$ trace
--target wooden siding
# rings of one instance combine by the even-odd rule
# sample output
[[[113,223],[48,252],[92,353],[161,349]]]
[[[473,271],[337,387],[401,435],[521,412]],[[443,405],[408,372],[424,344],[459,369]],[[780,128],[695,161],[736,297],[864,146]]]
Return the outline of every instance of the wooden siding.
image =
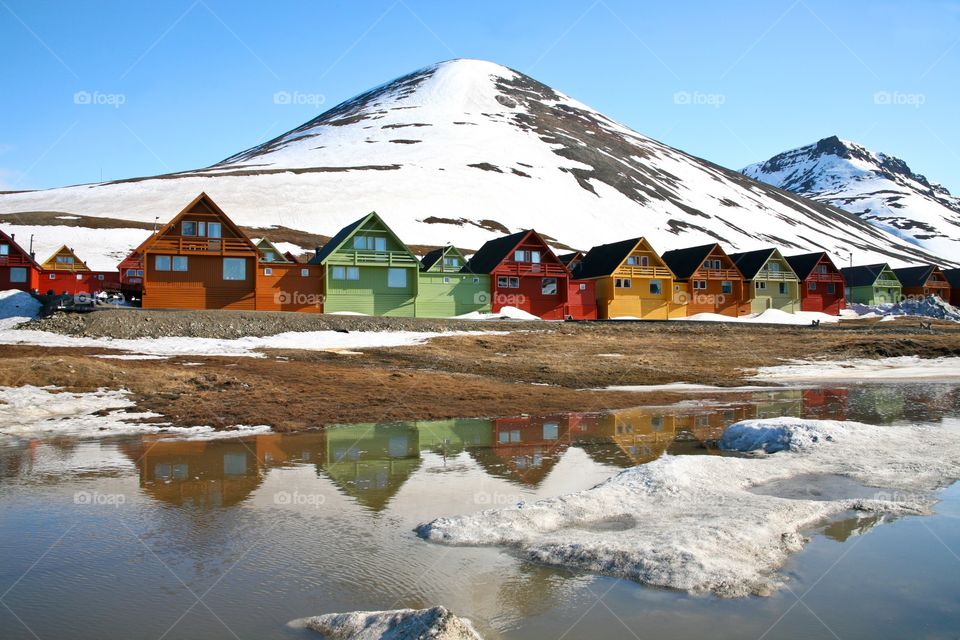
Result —
[[[598,313],[596,297],[596,283],[592,280],[569,280],[568,285],[567,303],[564,316],[580,320],[598,320]]]
[[[535,232],[530,232],[491,273],[492,311],[497,312],[506,306],[515,307],[544,319],[560,320],[565,318],[568,300],[570,275],[566,267],[556,256]],[[515,259],[517,251],[539,251],[541,263],[519,262]],[[552,278],[556,280],[556,294],[544,293],[544,278]],[[501,278],[506,278],[509,286],[511,277],[519,279],[518,287],[502,286]]]
[[[736,317],[749,313],[750,303],[745,291],[742,275],[735,267],[731,259],[721,250],[716,249],[704,260],[721,260],[721,269],[706,268],[702,264],[687,281],[675,281],[674,290],[674,303],[681,306],[685,315],[695,315],[701,313],[711,313]],[[706,289],[694,289],[696,281],[706,281]],[[724,292],[723,282],[730,282],[730,293]]]
[[[761,313],[769,309],[774,309],[792,313],[800,310],[801,303],[800,294],[800,281],[784,258],[773,256],[753,279],[745,282],[745,293],[749,299],[752,313]],[[777,268],[771,269],[770,264],[776,264]]]
[[[256,310],[323,313],[323,268],[318,265],[307,265],[284,263],[270,263],[262,262],[258,265],[256,279]]]
[[[212,256],[189,256],[188,261],[188,272],[156,271],[156,255],[148,254],[146,263],[142,307],[147,308],[218,309],[235,309],[252,310],[256,309],[255,292],[255,257],[246,258],[245,280],[223,280],[223,258]]]
[[[451,317],[473,312],[491,312],[490,289],[490,277],[486,275],[436,272],[419,272],[419,285],[415,305],[417,317]]]
[[[81,272],[89,272],[90,270],[84,262],[70,248],[62,246],[57,250],[41,265],[41,269],[45,272],[53,271],[74,273]],[[68,259],[69,262],[58,261],[58,259]]]

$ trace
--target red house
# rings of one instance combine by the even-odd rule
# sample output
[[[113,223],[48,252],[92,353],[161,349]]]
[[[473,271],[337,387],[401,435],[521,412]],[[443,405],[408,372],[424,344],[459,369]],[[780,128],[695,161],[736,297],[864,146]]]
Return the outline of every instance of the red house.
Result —
[[[17,244],[12,236],[0,231],[0,290],[16,289],[24,291],[31,291],[39,289],[41,267],[34,258]]]
[[[844,294],[845,284],[843,275],[824,251],[806,254],[785,257],[801,282],[801,311],[820,312],[833,315],[839,315],[841,310],[845,308],[845,299]]]
[[[951,305],[960,306],[960,269],[951,269],[945,270],[943,272],[950,286],[950,296],[949,301]]]
[[[544,319],[589,319],[591,315],[588,299],[591,292],[588,287],[581,289],[578,284],[572,288],[575,295],[571,298],[571,275],[566,266],[547,245],[541,236],[534,230],[526,230],[511,235],[488,241],[471,258],[462,271],[491,275],[491,299],[492,311],[496,313],[506,306],[515,307]],[[592,318],[596,318],[595,297],[592,306]]]
[[[120,290],[124,297],[128,300],[135,298],[138,299],[142,298],[144,271],[142,252],[142,245],[131,252],[124,260],[119,263],[118,268],[120,286]]]

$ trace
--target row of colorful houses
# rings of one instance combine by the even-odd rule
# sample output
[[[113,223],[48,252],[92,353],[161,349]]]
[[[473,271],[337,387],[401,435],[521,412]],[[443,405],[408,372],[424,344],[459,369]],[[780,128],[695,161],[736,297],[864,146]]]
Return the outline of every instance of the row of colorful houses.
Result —
[[[775,309],[787,312],[814,311],[837,315],[846,303],[879,304],[914,296],[936,295],[955,304],[960,302],[960,269],[943,271],[933,264],[894,270],[885,264],[838,268],[824,251],[786,257],[776,248],[729,254],[717,243],[659,253],[642,237],[593,247],[589,251],[557,255],[535,230],[522,231],[489,241],[468,259],[454,246],[439,248],[420,258],[373,212],[345,227],[306,261],[282,252],[267,239],[252,240],[203,192],[169,222],[147,238],[111,272],[92,271],[66,246],[41,264],[0,231],[0,287],[74,294],[116,290],[141,301],[144,308],[231,309],[365,314],[381,316],[451,317],[474,312],[496,312],[512,306],[544,319],[670,319],[707,312],[735,317]]]

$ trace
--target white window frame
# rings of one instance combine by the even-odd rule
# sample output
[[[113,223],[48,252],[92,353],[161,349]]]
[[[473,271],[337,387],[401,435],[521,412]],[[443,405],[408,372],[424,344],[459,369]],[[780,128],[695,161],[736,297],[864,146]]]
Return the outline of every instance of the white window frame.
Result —
[[[0,256],[9,256],[10,254],[10,245],[6,244],[0,244]]]
[[[310,272],[309,268],[301,268],[300,273],[301,277],[309,277],[310,273]]]
[[[650,295],[663,295],[663,281],[659,279],[652,279],[649,281]],[[657,290],[655,291],[653,290],[656,285]]]
[[[272,268],[268,267],[264,267],[263,272],[264,276],[272,276],[273,272]]]
[[[155,255],[154,268],[157,271],[164,271],[162,272],[172,271],[172,260],[171,256],[165,255]]]
[[[768,287],[766,287],[767,282],[762,280],[758,280],[756,281],[755,282],[755,288],[758,290],[764,290]]]
[[[551,296],[555,295],[559,295],[559,282],[557,278],[553,277],[548,277],[546,278],[541,278],[541,294]],[[547,289],[552,281],[552,292]]]
[[[509,288],[516,289],[520,288],[520,277],[510,276],[509,279]]]
[[[529,251],[530,259],[531,264],[541,264],[541,251],[536,250]]]
[[[387,273],[387,288],[404,289],[408,287],[408,276],[406,268],[388,268]],[[402,277],[402,284],[396,284],[392,282],[393,276],[398,276]]]
[[[241,282],[247,280],[246,271],[246,266],[247,260],[244,258],[237,258],[225,257],[222,264],[223,272],[223,281],[232,281]],[[228,265],[242,265],[243,269],[243,277],[228,277]]]
[[[181,236],[186,237],[199,237],[198,228],[198,222],[191,220],[181,220]],[[188,233],[188,225],[192,225],[191,229]]]
[[[725,295],[732,295],[733,291],[733,281],[722,281],[721,286],[721,292]]]
[[[206,233],[207,237],[212,238],[218,239],[222,238],[222,223],[218,222],[208,222],[207,227]]]
[[[514,261],[523,263],[524,262],[528,262],[529,252],[525,250],[516,250],[514,253]]]
[[[500,288],[509,288],[509,278],[506,276],[497,276],[497,286]]]
[[[787,283],[783,282],[779,282],[779,295],[786,295],[788,294]]]
[[[449,277],[443,277],[442,280],[443,284],[450,284],[451,281]]]

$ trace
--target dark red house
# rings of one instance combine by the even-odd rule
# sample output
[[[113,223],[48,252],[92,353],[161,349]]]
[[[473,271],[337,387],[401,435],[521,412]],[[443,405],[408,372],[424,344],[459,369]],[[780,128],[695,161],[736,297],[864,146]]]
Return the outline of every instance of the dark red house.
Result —
[[[801,311],[818,312],[834,315],[838,315],[845,306],[845,285],[843,275],[825,251],[785,257],[801,282]]]
[[[39,290],[40,274],[41,270],[40,266],[31,255],[17,244],[12,236],[0,231],[0,291],[14,289],[25,291]]]
[[[960,306],[960,269],[950,269],[942,271],[950,286],[950,296],[949,301],[951,305]]]
[[[469,260],[463,271],[491,275],[491,306],[494,313],[507,306],[515,307],[544,319],[558,320],[567,318],[582,319],[596,318],[595,297],[592,307],[592,317],[589,302],[589,287],[573,286],[570,273],[566,266],[547,245],[541,236],[534,230],[526,230],[514,234],[488,241]]]

